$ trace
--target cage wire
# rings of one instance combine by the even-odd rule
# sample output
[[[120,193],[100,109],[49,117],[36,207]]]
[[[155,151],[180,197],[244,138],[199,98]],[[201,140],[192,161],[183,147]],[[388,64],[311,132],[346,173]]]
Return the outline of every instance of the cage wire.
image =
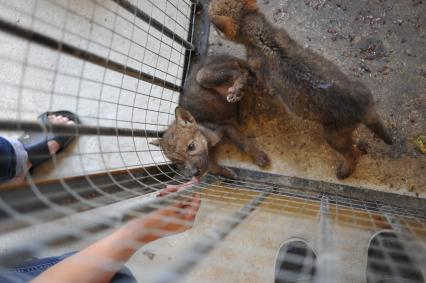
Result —
[[[147,217],[152,211],[195,198],[195,192],[202,196],[202,205],[192,230],[179,236],[159,240],[160,244],[147,247],[129,263],[140,282],[291,282],[301,278],[314,278],[312,282],[376,282],[388,278],[397,278],[395,282],[424,282],[426,263],[426,208],[420,199],[411,207],[392,201],[368,198],[359,194],[343,195],[339,186],[303,182],[303,187],[291,179],[244,175],[233,181],[209,175],[198,185],[181,192],[161,198],[155,197],[167,184],[181,184],[187,181],[165,157],[159,149],[148,143],[154,138],[158,138],[174,118],[174,110],[194,53],[198,44],[194,38],[194,29],[197,19],[197,9],[207,7],[205,1],[175,0],[94,0],[90,1],[64,0],[0,1],[0,6],[0,103],[0,128],[2,136],[17,138],[24,132],[49,132],[79,135],[77,141],[63,154],[53,156],[53,161],[27,176],[25,185],[3,184],[0,188],[0,264],[3,272],[15,267],[27,258],[46,256],[81,248],[107,234],[135,217]],[[36,120],[40,112],[68,110],[78,114],[83,123],[79,125],[41,125]],[[287,245],[296,242],[295,248]]]

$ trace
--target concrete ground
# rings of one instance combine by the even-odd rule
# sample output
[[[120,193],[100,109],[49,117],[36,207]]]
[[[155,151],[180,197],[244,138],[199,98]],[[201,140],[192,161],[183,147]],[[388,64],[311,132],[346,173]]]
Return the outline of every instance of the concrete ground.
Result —
[[[340,157],[322,140],[320,127],[313,123],[307,122],[285,113],[279,102],[268,97],[255,97],[256,113],[243,126],[245,133],[255,138],[272,158],[272,166],[267,171],[286,175],[345,184],[420,197],[426,197],[426,156],[416,147],[415,140],[420,136],[426,134],[426,54],[424,50],[426,43],[426,3],[422,1],[408,1],[390,0],[386,1],[312,0],[298,1],[282,0],[278,1],[258,0],[261,10],[275,25],[286,29],[295,40],[305,47],[315,51],[335,63],[350,77],[361,81],[367,85],[372,91],[378,112],[394,139],[394,145],[388,146],[376,138],[363,126],[355,133],[356,139],[367,143],[368,154],[361,156],[356,172],[348,180],[338,181],[334,176]],[[244,58],[245,54],[244,49],[218,37],[217,33],[211,29],[209,54],[228,53]],[[221,155],[224,164],[260,170],[236,149],[229,145],[222,148]]]

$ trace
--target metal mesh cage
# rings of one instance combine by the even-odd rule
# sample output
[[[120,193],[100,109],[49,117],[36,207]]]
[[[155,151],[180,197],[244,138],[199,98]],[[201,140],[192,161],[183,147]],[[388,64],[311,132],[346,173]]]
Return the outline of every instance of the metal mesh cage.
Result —
[[[62,154],[53,156],[53,160],[27,176],[25,183],[0,185],[0,262],[3,273],[20,265],[28,258],[50,256],[81,249],[124,225],[131,219],[148,217],[153,211],[194,198],[196,192],[201,196],[202,204],[192,229],[182,234],[162,239],[141,248],[128,264],[139,282],[303,282],[389,282],[423,282],[426,275],[426,209],[424,200],[356,189],[351,187],[235,169],[241,179],[236,181],[209,176],[199,185],[163,198],[155,198],[167,184],[179,184],[187,181],[150,141],[161,136],[163,130],[172,122],[179,95],[194,52],[203,55],[205,48],[194,35],[195,25],[205,23],[207,2],[187,0],[93,0],[89,1],[61,0],[10,1],[0,0],[0,129],[2,137],[17,138],[24,132],[52,132],[79,136],[78,140]],[[69,110],[77,113],[83,122],[79,125],[46,125],[35,122],[41,111]]]

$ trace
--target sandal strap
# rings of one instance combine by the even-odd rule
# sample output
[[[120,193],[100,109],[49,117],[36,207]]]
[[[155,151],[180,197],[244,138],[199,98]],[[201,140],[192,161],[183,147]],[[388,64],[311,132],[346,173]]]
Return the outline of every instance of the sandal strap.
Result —
[[[19,139],[23,145],[28,154],[29,161],[32,163],[32,168],[36,167],[42,163],[52,158],[49,150],[48,143],[50,141],[56,141],[60,146],[58,153],[64,149],[68,144],[74,140],[75,136],[71,135],[67,135],[59,136],[49,132],[45,132],[39,133],[30,132],[25,134],[25,136]],[[41,123],[40,127],[44,127],[43,125],[49,124],[48,116],[53,115],[67,117],[68,119],[73,121],[77,124],[81,124],[80,119],[74,113],[67,111],[57,111],[53,112],[46,112],[42,114],[38,118],[39,122]]]
[[[62,110],[63,111],[46,112],[42,114],[38,117],[38,120],[43,124],[49,124],[48,116],[53,115],[59,116],[59,115],[67,118],[72,121],[76,124],[81,124],[81,120],[78,117],[78,116],[71,112],[70,111]],[[56,153],[58,153],[64,149],[68,144],[74,140],[75,136],[66,135],[60,136],[55,135],[52,133],[48,133],[47,136],[47,140],[49,141],[53,140],[57,142],[60,146],[60,150]]]
[[[50,152],[48,146],[48,142],[47,135],[41,134],[31,133],[31,136],[28,134],[21,139],[20,140],[28,154],[28,158],[31,163],[33,168],[36,167],[45,161],[51,158]],[[26,136],[28,136],[31,142],[27,141],[26,143]]]

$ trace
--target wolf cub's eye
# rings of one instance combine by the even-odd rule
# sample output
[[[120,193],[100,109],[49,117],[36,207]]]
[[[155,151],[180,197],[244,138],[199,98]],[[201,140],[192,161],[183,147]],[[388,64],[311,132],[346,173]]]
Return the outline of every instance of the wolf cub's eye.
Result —
[[[195,149],[195,143],[193,142],[189,144],[187,148],[188,151],[194,151]]]

